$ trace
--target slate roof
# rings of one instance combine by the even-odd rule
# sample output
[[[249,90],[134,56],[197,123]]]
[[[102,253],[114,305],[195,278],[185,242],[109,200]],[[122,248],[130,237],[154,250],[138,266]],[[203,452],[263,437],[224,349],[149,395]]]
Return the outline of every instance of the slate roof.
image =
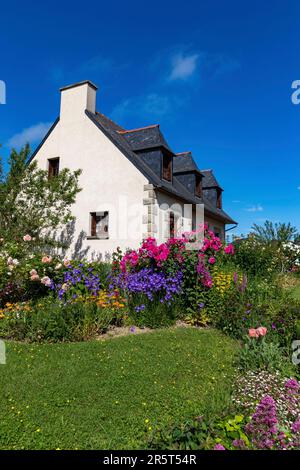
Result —
[[[161,132],[158,124],[149,126],[142,128],[130,130],[120,130],[119,133],[130,145],[133,151],[135,151],[159,147],[163,147],[173,153]]]
[[[198,204],[204,204],[206,212],[228,224],[236,224],[236,222],[224,211],[213,206],[205,197],[201,198],[196,197],[188,191],[186,187],[176,178],[176,172],[185,171],[195,171],[200,172],[192,156],[191,152],[185,152],[175,155],[173,159],[173,175],[172,182],[168,182],[160,178],[139,156],[137,152],[143,149],[148,149],[158,147],[163,147],[173,153],[160,130],[158,125],[149,126],[142,128],[130,130],[125,130],[101,113],[96,112],[96,115],[86,110],[86,114],[119,149],[142,173],[149,181],[153,185],[161,190],[172,194],[189,203]],[[205,177],[209,177],[208,181],[212,181],[213,176],[206,174]]]
[[[173,171],[176,175],[176,173],[181,173],[195,171],[199,172],[197,165],[194,160],[191,152],[181,152],[183,153],[179,153],[175,154],[175,156],[173,160]]]
[[[202,181],[203,189],[214,188],[219,188],[222,190],[223,190],[216,179],[213,173],[213,170],[211,169],[207,169],[209,170],[201,170],[203,177]]]

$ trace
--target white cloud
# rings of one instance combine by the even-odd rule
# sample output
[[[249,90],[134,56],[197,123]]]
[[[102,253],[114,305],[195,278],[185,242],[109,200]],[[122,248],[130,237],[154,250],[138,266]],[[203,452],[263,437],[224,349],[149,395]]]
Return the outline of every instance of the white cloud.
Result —
[[[6,146],[19,148],[26,144],[27,142],[31,144],[40,141],[46,134],[51,127],[52,123],[48,122],[42,122],[37,124],[30,127],[24,129],[19,133],[17,133],[10,138],[6,144]]]
[[[169,76],[169,80],[185,80],[192,76],[196,70],[197,66],[197,62],[200,54],[185,55],[184,57],[183,53],[180,53],[176,55],[171,59],[172,68],[171,72]]]
[[[251,212],[262,212],[264,210],[262,206],[259,204],[257,204],[245,209],[246,211]]]
[[[124,118],[133,116],[145,119],[158,119],[163,116],[169,115],[172,111],[174,106],[180,104],[176,102],[169,97],[164,95],[160,95],[156,93],[151,93],[144,96],[140,96],[129,98],[124,100],[114,108],[111,114],[112,119],[119,121],[125,120]]]

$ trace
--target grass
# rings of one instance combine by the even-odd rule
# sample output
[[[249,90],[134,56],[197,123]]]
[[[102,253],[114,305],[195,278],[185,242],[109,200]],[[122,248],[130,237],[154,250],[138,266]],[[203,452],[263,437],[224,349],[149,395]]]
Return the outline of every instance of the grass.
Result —
[[[298,300],[300,300],[300,282],[294,289],[293,287],[292,293],[293,297]]]
[[[227,405],[230,399],[230,390],[234,373],[233,358],[238,346],[234,341],[213,330],[200,330],[189,328],[177,328],[101,341],[57,344],[33,344],[7,343],[7,365],[0,365],[0,387],[1,391],[0,408],[0,449],[128,449],[144,448],[148,434],[156,427],[166,426],[174,420],[192,417],[202,414],[209,416],[218,415]]]

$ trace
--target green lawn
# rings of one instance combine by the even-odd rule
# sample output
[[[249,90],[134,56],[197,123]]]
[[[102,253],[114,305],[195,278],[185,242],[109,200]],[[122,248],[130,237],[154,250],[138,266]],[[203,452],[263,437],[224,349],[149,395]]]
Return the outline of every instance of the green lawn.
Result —
[[[218,415],[227,405],[234,373],[233,358],[238,346],[233,341],[214,330],[200,330],[189,328],[178,328],[100,341],[77,343],[32,345],[7,342],[7,365],[0,365],[0,449],[48,449],[77,449],[107,449],[142,448],[148,433],[158,426],[164,426],[176,419],[183,419],[201,414]]]

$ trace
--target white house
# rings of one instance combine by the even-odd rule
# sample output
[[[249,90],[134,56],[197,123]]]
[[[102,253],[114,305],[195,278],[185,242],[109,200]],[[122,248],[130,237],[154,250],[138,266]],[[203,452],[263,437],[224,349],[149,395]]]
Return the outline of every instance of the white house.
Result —
[[[149,126],[136,129],[125,130],[102,114],[96,111],[96,95],[97,87],[88,80],[61,89],[60,114],[30,159],[37,161],[39,167],[48,171],[49,177],[54,177],[61,168],[67,167],[73,170],[81,169],[80,184],[82,189],[77,198],[72,211],[77,221],[58,235],[62,238],[68,237],[71,244],[69,255],[92,258],[107,258],[118,246],[123,250],[129,247],[136,248],[145,237],[152,236],[161,241],[167,238],[195,228],[197,223],[204,217],[210,228],[224,239],[226,224],[237,224],[222,209],[222,190],[214,176],[212,170],[199,170],[190,152],[174,153],[166,141],[158,125]]]

